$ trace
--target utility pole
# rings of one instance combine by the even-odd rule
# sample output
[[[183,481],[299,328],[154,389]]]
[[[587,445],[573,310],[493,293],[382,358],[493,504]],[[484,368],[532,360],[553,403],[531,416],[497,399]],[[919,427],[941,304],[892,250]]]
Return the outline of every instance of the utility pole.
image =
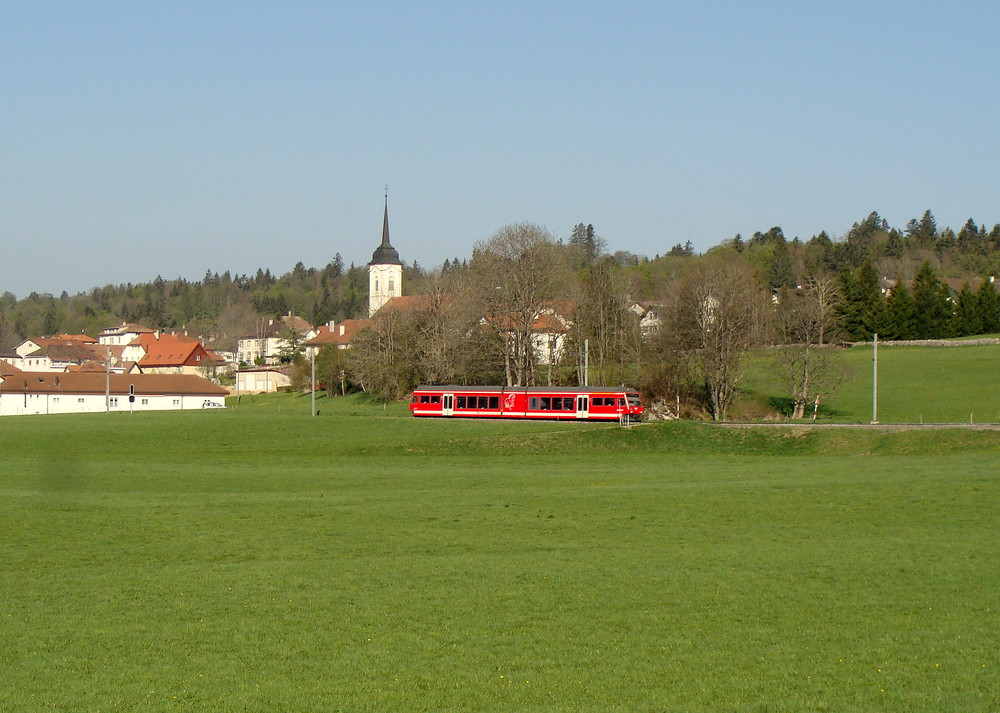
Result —
[[[584,373],[583,386],[589,386],[589,339],[585,338],[584,343]]]
[[[872,424],[878,424],[877,406],[878,388],[878,334],[874,332],[873,341],[873,383],[872,406]]]
[[[106,413],[110,411],[110,374],[111,354],[110,345],[106,345],[106,387],[105,391],[106,401]]]

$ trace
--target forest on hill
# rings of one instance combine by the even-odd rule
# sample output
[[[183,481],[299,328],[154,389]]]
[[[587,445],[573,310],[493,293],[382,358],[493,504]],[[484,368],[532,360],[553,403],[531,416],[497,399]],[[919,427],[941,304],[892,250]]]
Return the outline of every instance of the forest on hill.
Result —
[[[945,278],[968,282],[971,290],[979,289],[985,279],[1000,273],[1000,224],[988,229],[970,219],[956,232],[950,228],[939,229],[930,210],[901,229],[889,226],[878,214],[873,212],[837,240],[822,232],[806,240],[786,239],[780,227],[724,241],[699,257],[688,244],[678,244],[651,258],[620,250],[609,256],[592,226],[578,224],[563,245],[572,256],[566,263],[580,274],[602,258],[611,258],[632,291],[631,298],[637,301],[663,300],[688,263],[729,251],[747,263],[763,287],[778,291],[796,288],[812,276],[834,276],[842,281],[846,300],[840,322],[845,338],[861,338],[876,327],[900,337],[924,336],[905,324],[893,325],[893,314],[907,314],[906,299],[912,297],[913,281],[921,275],[920,285],[946,291]],[[9,292],[0,293],[0,348],[9,348],[26,337],[65,333],[94,333],[123,321],[170,329],[185,328],[218,343],[252,332],[255,320],[293,312],[313,324],[367,316],[367,266],[346,266],[338,253],[327,265],[317,268],[297,263],[291,271],[278,277],[264,266],[251,275],[207,272],[200,281],[157,277],[148,283],[104,285],[76,295],[31,294],[19,300]],[[406,294],[420,294],[429,276],[462,269],[469,260],[454,258],[431,270],[404,263],[404,288]],[[892,306],[879,303],[873,286],[885,278],[908,286],[907,293]],[[969,324],[967,315],[945,327],[935,325],[934,336],[996,330],[987,314],[983,325]]]
[[[450,259],[434,269],[404,264],[403,294],[424,296],[423,306],[413,313],[384,317],[360,334],[350,355],[330,354],[322,361],[328,381],[398,399],[417,383],[578,383],[586,361],[591,383],[632,383],[652,395],[684,397],[718,419],[735,397],[740,356],[757,345],[802,345],[807,352],[787,352],[785,364],[798,413],[807,397],[822,388],[825,351],[808,349],[840,341],[869,340],[875,331],[887,339],[921,339],[1000,332],[1000,307],[995,277],[1000,271],[1000,225],[980,226],[970,219],[957,231],[938,227],[930,210],[901,228],[892,227],[874,211],[836,240],[823,231],[807,240],[787,239],[779,227],[726,240],[702,254],[680,243],[651,258],[621,251],[610,254],[592,225],[577,224],[565,241],[532,224],[514,224],[475,244],[471,257]],[[345,264],[339,254],[320,269],[299,264],[280,277],[261,267],[254,275],[207,272],[201,281],[157,278],[144,284],[105,285],[77,295],[32,294],[20,301],[8,292],[0,295],[0,348],[9,349],[26,337],[85,332],[92,335],[116,323],[137,322],[153,328],[184,329],[220,350],[232,350],[237,337],[251,335],[262,320],[294,312],[314,325],[367,316],[368,267]],[[550,321],[567,316],[555,354],[539,354],[540,314],[548,312]]]

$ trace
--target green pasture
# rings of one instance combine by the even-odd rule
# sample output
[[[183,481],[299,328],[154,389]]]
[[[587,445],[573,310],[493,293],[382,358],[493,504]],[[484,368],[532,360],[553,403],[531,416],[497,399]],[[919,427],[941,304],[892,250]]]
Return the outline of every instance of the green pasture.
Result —
[[[877,414],[879,423],[1000,423],[1000,345],[939,347],[896,346],[880,345],[878,352],[878,391]],[[873,411],[873,351],[870,345],[845,348],[841,353],[847,376],[837,395],[820,400],[819,420],[869,424]],[[748,401],[766,405],[772,411],[786,394],[767,353],[755,355],[743,390]],[[760,406],[754,416],[762,415]]]
[[[0,421],[0,711],[762,711],[1000,711],[1000,530],[1000,432],[954,430],[891,433],[839,428],[808,430],[728,429],[692,423],[635,426],[410,419],[401,404],[378,406],[351,399],[320,399],[320,417],[309,417],[309,397],[287,396],[245,401],[224,411],[5,418]]]

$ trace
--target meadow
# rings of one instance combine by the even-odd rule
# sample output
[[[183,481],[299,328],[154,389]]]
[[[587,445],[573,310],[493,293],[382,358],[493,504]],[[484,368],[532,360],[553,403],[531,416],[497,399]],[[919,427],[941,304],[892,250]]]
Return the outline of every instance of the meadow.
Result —
[[[321,416],[308,416],[308,398],[288,396],[206,413],[13,417],[0,423],[0,538],[0,711],[611,711],[984,711],[1000,709],[1000,638],[999,433],[961,430],[890,433],[851,429],[801,430],[725,429],[691,422],[636,426],[417,420],[398,404],[378,407],[353,398],[321,400]]]
[[[1000,423],[1000,345],[975,345],[956,347],[891,346],[882,344],[879,349],[878,392],[877,416],[880,423]],[[847,377],[836,394],[822,399],[818,415],[821,421],[868,423],[872,420],[872,349],[869,344],[845,349],[840,353]],[[774,406],[787,396],[767,353],[754,355],[743,390],[750,407],[737,408],[737,415],[761,416],[776,410]]]

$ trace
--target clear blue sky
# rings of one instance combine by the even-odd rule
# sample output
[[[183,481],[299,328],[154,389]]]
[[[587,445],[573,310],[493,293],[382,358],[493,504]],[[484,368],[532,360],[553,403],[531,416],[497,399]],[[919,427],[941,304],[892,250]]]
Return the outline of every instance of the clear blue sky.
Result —
[[[430,267],[471,253],[472,245],[507,223],[530,220],[565,238],[576,222],[592,223],[611,249],[653,256],[689,239],[698,250],[775,225],[805,240],[822,229],[839,236],[874,209],[898,228],[930,208],[941,226],[1000,222],[999,63],[995,44],[1000,8],[993,2],[470,2],[89,2],[0,0],[0,238],[3,250],[0,291],[74,293],[100,284],[180,277],[199,280],[206,270],[250,272],[261,266],[282,274],[299,261],[319,268],[339,252],[347,263],[366,264],[380,239],[383,187],[388,183],[392,241],[403,259]]]

